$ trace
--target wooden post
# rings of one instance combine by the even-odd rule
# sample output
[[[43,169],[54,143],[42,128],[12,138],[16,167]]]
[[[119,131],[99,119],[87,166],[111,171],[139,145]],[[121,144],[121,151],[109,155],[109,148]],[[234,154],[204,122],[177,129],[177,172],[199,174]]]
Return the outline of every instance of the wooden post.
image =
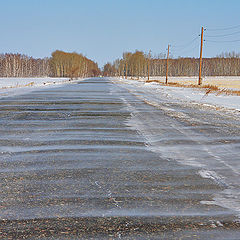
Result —
[[[202,57],[203,43],[203,30],[204,30],[202,26],[201,33],[201,42],[200,51],[200,55],[199,70],[199,76],[198,85],[201,85],[202,83],[202,75],[201,77],[202,71]]]
[[[148,82],[150,79],[150,59],[148,57]]]
[[[126,65],[125,74],[125,79],[127,79],[127,75],[128,67],[127,61],[126,63],[125,67]]]
[[[169,51],[170,45],[168,45],[168,50],[167,57],[166,70],[166,83],[165,81],[166,85],[168,82],[168,67],[169,55]]]
[[[150,79],[150,63],[151,55],[151,51],[150,49],[148,56],[148,82]]]

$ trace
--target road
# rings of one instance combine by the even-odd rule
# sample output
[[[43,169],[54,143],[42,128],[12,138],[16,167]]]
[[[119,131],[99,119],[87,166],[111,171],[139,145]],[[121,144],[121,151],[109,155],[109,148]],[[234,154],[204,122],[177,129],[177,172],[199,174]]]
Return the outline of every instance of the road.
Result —
[[[240,239],[239,208],[240,210],[239,186],[240,120],[238,116],[195,104],[172,101],[159,92],[158,100],[152,94],[119,82],[114,83],[106,78],[86,79],[78,83],[38,90],[26,94],[0,99],[0,219],[0,239]]]

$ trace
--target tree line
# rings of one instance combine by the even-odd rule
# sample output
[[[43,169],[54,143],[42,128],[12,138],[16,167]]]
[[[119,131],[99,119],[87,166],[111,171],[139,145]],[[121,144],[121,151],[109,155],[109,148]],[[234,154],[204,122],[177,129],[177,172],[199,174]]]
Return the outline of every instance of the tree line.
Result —
[[[68,77],[72,78],[83,77],[92,77],[100,75],[100,70],[98,67],[97,63],[94,62],[81,54],[75,53],[68,53],[61,51],[56,50],[58,51],[53,52],[50,61],[50,66],[52,73],[53,77]]]
[[[53,52],[50,58],[35,58],[20,54],[13,54],[9,53],[5,54],[0,54],[0,77],[68,77],[72,78],[85,77],[92,77],[101,75],[108,76],[119,76],[146,77],[148,74],[148,70],[150,76],[165,76],[166,72],[166,56],[163,54],[154,57],[141,51],[129,52],[123,53],[122,59],[117,59],[112,63],[108,63],[104,66],[102,74],[97,64],[81,54],[75,53],[69,53],[57,50],[58,51]],[[203,76],[240,76],[240,54],[233,52],[229,53],[224,53],[212,58],[203,58],[203,66],[202,70]],[[169,58],[169,76],[197,76],[199,71],[199,58],[194,58],[178,57],[178,58]]]
[[[19,54],[13,54],[9,53],[11,54],[1,54],[0,57],[0,77],[44,77],[49,76],[51,72],[48,58],[40,59],[34,59],[34,58]]]
[[[166,76],[166,57],[162,54],[156,57],[152,57],[150,54],[146,54],[141,51],[135,51],[134,53],[128,52],[123,53],[123,57],[114,61],[113,63],[108,63],[104,66],[103,73],[106,76],[120,76],[141,77],[146,77],[148,74],[148,70],[150,76]],[[203,76],[240,76],[240,54],[233,53],[223,53],[215,57],[211,58],[203,58],[203,66],[202,70]],[[199,72],[199,58],[177,57],[179,58],[169,58],[169,67],[168,72],[169,76],[197,76]]]
[[[73,78],[98,76],[101,72],[96,63],[81,54],[75,53],[67,53],[62,51],[58,51],[53,52],[51,58],[36,58],[30,57],[26,55],[20,54],[11,54],[13,53],[0,54],[0,77],[68,77]]]

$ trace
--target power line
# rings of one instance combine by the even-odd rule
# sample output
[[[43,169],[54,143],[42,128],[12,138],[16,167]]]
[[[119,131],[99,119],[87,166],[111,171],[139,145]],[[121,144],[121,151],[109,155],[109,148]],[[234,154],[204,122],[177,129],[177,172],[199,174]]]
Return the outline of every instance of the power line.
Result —
[[[236,32],[231,33],[227,34],[215,35],[204,35],[207,37],[217,37],[215,38],[219,37],[222,37],[235,35],[240,33],[240,31],[238,31]]]
[[[207,27],[207,31],[222,31],[229,30],[233,29],[240,28],[240,25],[234,25],[236,26],[226,27],[220,28],[210,29],[212,28],[208,29]]]
[[[199,43],[195,43],[193,47],[190,49],[187,48],[191,46],[186,47],[186,48],[174,51],[176,54],[184,54],[190,52],[191,52],[197,48],[199,47]]]
[[[229,42],[240,42],[240,39],[234,40],[219,40],[221,41],[215,40],[210,40],[206,39],[203,41],[210,42],[220,43]]]
[[[171,47],[175,48],[179,48],[183,49],[187,47],[192,45],[192,43],[194,43],[199,37],[199,35],[187,43],[182,45],[171,45]]]

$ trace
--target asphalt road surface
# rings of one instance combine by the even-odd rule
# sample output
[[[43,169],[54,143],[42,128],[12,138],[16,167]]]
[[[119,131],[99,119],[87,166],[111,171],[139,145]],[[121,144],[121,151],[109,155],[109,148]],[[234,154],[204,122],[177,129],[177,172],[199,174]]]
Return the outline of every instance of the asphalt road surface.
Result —
[[[173,102],[160,94],[157,103],[154,97],[135,88],[103,78],[90,79],[59,87],[37,90],[27,94],[0,99],[0,239],[219,239],[240,239],[239,206],[240,119],[236,116],[209,108],[180,102]]]

